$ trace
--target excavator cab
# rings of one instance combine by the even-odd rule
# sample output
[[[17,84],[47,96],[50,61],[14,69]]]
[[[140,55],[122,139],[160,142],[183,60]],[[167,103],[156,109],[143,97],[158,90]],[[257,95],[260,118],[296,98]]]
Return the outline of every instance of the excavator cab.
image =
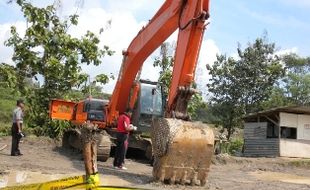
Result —
[[[95,99],[88,99],[83,102],[84,103],[83,108],[83,112],[87,113],[87,120],[91,121],[104,122],[105,120],[105,114],[104,109],[108,102],[107,100]]]
[[[153,118],[163,117],[164,113],[165,97],[164,99],[162,91],[162,87],[158,82],[154,82],[146,80],[140,80],[140,89],[137,101],[135,107],[133,111],[132,122],[134,125],[138,127],[138,132],[142,133],[147,136],[150,136],[150,133],[152,121]]]

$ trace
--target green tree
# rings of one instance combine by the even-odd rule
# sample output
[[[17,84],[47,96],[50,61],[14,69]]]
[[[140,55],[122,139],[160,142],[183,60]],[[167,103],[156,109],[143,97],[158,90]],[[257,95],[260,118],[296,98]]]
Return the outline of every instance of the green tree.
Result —
[[[285,89],[282,88],[278,86],[274,86],[274,88],[272,90],[268,100],[264,101],[262,104],[262,108],[265,110],[271,109],[276,107],[280,107],[292,105],[291,101],[290,101],[286,95]]]
[[[206,102],[204,102],[201,92],[199,92],[194,94],[193,94],[190,101],[189,102],[187,109],[188,112],[192,120],[198,121],[202,121],[205,119],[199,116],[201,116],[201,112],[206,111],[204,110],[208,107],[207,106]],[[196,89],[197,87],[196,83],[194,82],[192,85],[192,87]],[[199,113],[200,111],[200,115]]]
[[[274,55],[275,49],[275,43],[268,43],[265,35],[263,38],[257,38],[254,43],[248,43],[248,46],[242,51],[240,44],[237,49],[239,58],[238,61],[231,57],[227,57],[224,55],[218,55],[216,61],[212,66],[207,65],[211,78],[209,84],[207,84],[211,99],[214,104],[221,107],[219,109],[222,113],[220,121],[221,126],[227,128],[229,135],[232,133],[234,128],[240,125],[241,118],[244,114],[263,109],[262,108],[262,103],[269,98],[274,85],[277,81],[285,73],[278,57]]]
[[[4,63],[1,63],[0,66],[0,87],[3,87],[10,88],[14,89],[17,83],[17,79],[15,67]]]
[[[86,65],[93,64],[97,66],[101,63],[101,58],[106,55],[112,55],[113,52],[105,45],[102,50],[99,47],[99,38],[93,33],[89,31],[80,38],[73,37],[67,32],[70,26],[78,25],[78,15],[71,15],[68,20],[63,20],[57,16],[55,7],[49,6],[42,8],[35,7],[30,3],[24,0],[17,0],[16,2],[21,8],[22,12],[28,23],[28,27],[24,36],[20,36],[13,25],[11,28],[11,37],[6,41],[6,45],[14,48],[13,60],[16,64],[17,80],[17,89],[26,97],[29,107],[28,120],[34,126],[46,126],[48,123],[48,111],[49,101],[54,98],[61,98],[74,87],[80,87],[87,79],[88,74],[82,73],[82,65]],[[36,80],[38,76],[43,77],[44,83],[41,87],[29,89],[25,84],[27,77]]]
[[[287,97],[292,104],[299,105],[309,105],[310,103],[310,73],[309,75],[310,69],[310,57],[306,58],[303,58],[295,54],[291,54],[284,56],[283,61],[285,63],[286,71],[286,75],[283,79],[285,92]]]
[[[174,60],[173,59],[173,46],[167,42],[166,42],[162,44],[160,48],[160,56],[157,56],[153,64],[154,67],[159,67],[160,69],[160,75],[158,81],[162,84],[163,88],[164,96],[167,97],[168,97],[169,90],[172,76],[172,69]]]

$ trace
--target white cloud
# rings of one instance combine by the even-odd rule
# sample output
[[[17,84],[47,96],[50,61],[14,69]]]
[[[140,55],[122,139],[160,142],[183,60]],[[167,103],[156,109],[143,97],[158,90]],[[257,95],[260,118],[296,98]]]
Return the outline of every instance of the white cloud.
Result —
[[[21,21],[14,23],[10,23],[0,24],[0,62],[3,62],[9,64],[13,64],[12,57],[13,53],[13,49],[8,47],[4,45],[5,41],[10,37],[10,29],[12,25],[16,26],[17,32],[22,36],[24,35],[26,27],[26,23]]]
[[[281,56],[294,53],[298,53],[298,48],[296,47],[294,47],[292,48],[280,50],[276,52],[275,51],[275,55]]]
[[[281,3],[285,3],[291,6],[296,6],[302,8],[309,8],[310,6],[310,1],[308,0],[280,0]]]
[[[111,57],[106,56],[103,60],[103,64],[98,67],[92,66],[84,66],[83,71],[90,74],[92,78],[96,75],[102,73],[112,73],[117,78],[119,70],[121,65],[122,59],[122,50],[125,50],[141,28],[146,25],[147,21],[138,22],[134,15],[129,10],[137,9],[146,3],[145,1],[139,1],[141,4],[132,3],[134,7],[130,7],[128,2],[129,9],[127,10],[123,7],[119,8],[120,2],[117,1],[113,5],[110,1],[111,6],[108,6],[107,10],[102,8],[93,8],[87,9],[83,8],[80,15],[78,27],[75,28],[70,31],[74,36],[80,36],[88,30],[98,32],[100,28],[105,27],[108,20],[112,20],[111,24],[109,28],[103,32],[100,38],[102,45],[107,45],[116,53]],[[156,81],[159,76],[159,69],[153,67],[153,62],[155,55],[160,54],[157,49],[145,62],[143,66],[141,78]],[[103,85],[104,90],[110,93],[112,92],[116,81],[112,80],[104,86]],[[167,41],[172,43],[176,40],[178,32],[174,32],[167,40]],[[135,0],[130,1],[133,2],[139,2]],[[124,4],[124,0],[121,3]]]
[[[125,0],[127,1],[121,0],[107,0],[106,3],[106,9],[112,12],[116,12],[123,11],[133,12],[139,14],[139,12],[147,12],[147,11],[156,13],[154,12],[163,4],[164,0],[151,0],[153,1],[147,0]],[[145,19],[149,19],[151,18],[147,18]]]
[[[232,55],[231,53],[229,57],[231,57],[235,60],[240,60],[240,57],[239,57],[238,53],[232,53]]]
[[[122,59],[122,51],[126,49],[131,41],[137,33],[142,27],[146,22],[142,22],[138,23],[131,13],[127,12],[118,13],[112,12],[108,12],[101,8],[92,8],[87,10],[83,10],[82,14],[80,16],[79,23],[78,27],[73,28],[69,31],[75,36],[80,36],[86,33],[87,29],[98,34],[100,28],[105,28],[107,25],[107,21],[112,20],[111,25],[100,35],[101,47],[104,45],[108,45],[115,53],[112,57],[106,56],[103,60],[103,64],[97,67],[95,66],[83,66],[83,71],[91,75],[92,78],[99,74],[104,73],[108,74],[111,73],[117,78],[119,70],[121,65]],[[104,90],[111,93],[115,84],[115,81],[111,81],[106,85],[104,86]]]
[[[275,52],[275,55],[280,57],[283,56],[296,53],[296,54],[298,53],[298,49],[297,47],[294,47],[292,48],[285,49],[281,50],[277,50],[279,51]],[[281,60],[280,59],[280,65],[281,63],[284,67],[285,63]]]
[[[210,78],[209,74],[206,68],[206,64],[213,65],[216,60],[216,55],[221,53],[220,52],[220,51],[216,44],[214,40],[210,39],[207,39],[202,42],[202,44],[201,49],[199,57],[198,64],[196,70],[196,74],[195,79],[197,83],[198,89],[199,90],[204,94],[206,94],[207,91],[206,86],[207,83]],[[206,97],[204,96],[203,96],[204,98]]]

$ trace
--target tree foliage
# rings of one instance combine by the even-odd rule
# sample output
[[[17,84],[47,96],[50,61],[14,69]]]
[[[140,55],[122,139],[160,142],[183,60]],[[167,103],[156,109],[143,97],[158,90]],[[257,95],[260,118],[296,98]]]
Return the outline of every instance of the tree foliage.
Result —
[[[16,88],[15,87],[17,83],[16,72],[15,67],[4,63],[1,63],[0,66],[0,87],[12,88]]]
[[[160,48],[160,56],[156,57],[153,64],[154,67],[159,67],[160,69],[160,75],[158,81],[162,84],[163,88],[164,96],[167,97],[169,92],[170,82],[171,84],[172,73],[173,61],[174,63],[173,55],[174,49],[173,51],[173,46],[167,42],[166,42],[162,44]]]
[[[295,54],[287,54],[282,57],[282,62],[285,68],[285,75],[273,89],[270,96],[268,100],[263,103],[263,109],[269,109],[275,107],[297,105],[310,105],[310,101],[309,97],[310,93],[310,73],[309,75],[310,67],[310,57],[301,57]]]
[[[285,63],[286,71],[286,76],[285,76],[283,81],[284,83],[284,87],[286,96],[291,103],[297,105],[309,105],[310,103],[310,69],[310,58],[302,58],[295,54],[284,55],[283,62]]]
[[[229,136],[233,132],[233,128],[240,126],[241,119],[242,115],[251,112],[260,110],[262,107],[262,103],[269,98],[273,88],[279,78],[283,76],[284,72],[282,65],[280,63],[280,58],[274,55],[275,51],[275,43],[268,43],[266,37],[262,38],[257,38],[254,43],[249,43],[247,47],[243,50],[240,45],[237,49],[239,59],[235,59],[231,57],[227,57],[224,55],[218,55],[216,61],[212,66],[207,65],[211,78],[209,84],[207,85],[209,90],[212,102],[220,107],[214,110],[218,110],[219,121],[222,126],[228,129]]]
[[[42,8],[35,7],[30,3],[24,0],[17,0],[16,2],[21,8],[23,14],[27,21],[28,25],[24,37],[17,32],[15,25],[11,27],[11,35],[5,44],[14,48],[13,60],[16,65],[17,89],[26,97],[30,109],[28,114],[28,118],[34,126],[42,126],[46,125],[48,121],[48,117],[47,113],[48,109],[49,101],[54,98],[61,98],[74,87],[80,87],[87,79],[88,75],[82,72],[82,65],[87,65],[92,64],[98,66],[101,62],[101,58],[106,55],[112,55],[113,52],[105,45],[102,50],[99,47],[99,38],[93,33],[89,31],[80,38],[73,37],[68,32],[69,26],[74,26],[78,24],[78,15],[70,15],[68,20],[63,20],[57,16],[55,7],[49,6]],[[25,84],[27,78],[38,80],[38,76],[43,78],[43,85],[36,89],[29,89]]]
[[[269,97],[269,99],[263,102],[262,105],[263,110],[266,110],[278,107],[282,107],[292,105],[291,101],[287,98],[285,91],[285,89],[281,88],[281,87],[277,85],[275,86],[274,86]]]

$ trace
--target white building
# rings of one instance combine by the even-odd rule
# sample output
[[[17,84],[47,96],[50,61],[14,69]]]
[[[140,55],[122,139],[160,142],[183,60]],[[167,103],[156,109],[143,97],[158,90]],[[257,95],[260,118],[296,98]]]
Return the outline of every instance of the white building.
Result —
[[[293,107],[282,107],[247,115],[244,119],[244,155],[254,157],[259,156],[274,157],[278,156],[291,157],[310,158],[310,107],[300,106],[295,106]]]

